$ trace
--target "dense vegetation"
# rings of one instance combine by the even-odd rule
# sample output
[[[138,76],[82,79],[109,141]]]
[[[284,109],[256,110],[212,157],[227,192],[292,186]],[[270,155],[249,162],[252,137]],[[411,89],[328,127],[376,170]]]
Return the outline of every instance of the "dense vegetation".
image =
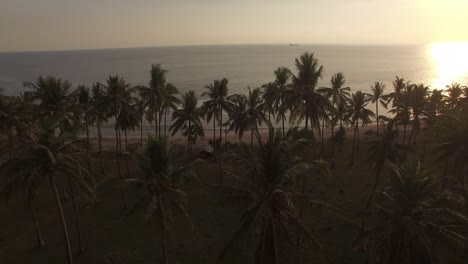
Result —
[[[258,88],[247,88],[247,94],[229,94],[227,79],[215,80],[204,88],[205,103],[199,104],[194,90],[181,95],[174,85],[166,81],[167,72],[159,65],[152,65],[149,85],[133,87],[119,76],[109,76],[105,83],[95,83],[91,88],[80,85],[73,89],[71,83],[51,76],[41,77],[34,83],[25,83],[28,91],[17,96],[0,95],[0,197],[6,202],[12,199],[18,207],[24,203],[30,212],[38,248],[48,247],[38,215],[50,206],[37,206],[41,197],[51,194],[57,211],[68,263],[86,257],[85,240],[81,234],[88,227],[82,223],[82,208],[96,208],[106,179],[115,179],[118,196],[111,199],[121,217],[132,217],[142,211],[147,221],[154,221],[158,226],[155,256],[145,256],[143,263],[155,258],[161,263],[171,263],[170,242],[197,231],[197,222],[190,216],[211,213],[207,211],[195,212],[189,202],[195,185],[204,190],[203,197],[211,197],[227,211],[243,206],[237,213],[241,222],[235,232],[209,227],[215,237],[217,232],[231,234],[211,259],[221,263],[238,263],[247,259],[255,263],[275,263],[321,261],[388,263],[463,263],[468,235],[468,192],[465,181],[468,158],[468,88],[455,83],[442,90],[430,90],[426,85],[412,83],[396,76],[390,92],[381,81],[371,85],[370,94],[361,91],[351,92],[343,73],[334,74],[328,87],[318,87],[323,68],[313,54],[305,53],[295,60],[296,72],[281,66],[274,73],[274,80]],[[338,202],[346,195],[342,180],[334,176],[352,173],[350,182],[366,182],[366,191],[353,190],[350,203]],[[330,250],[323,242],[330,234],[320,234],[319,225],[324,222],[339,223],[347,231],[332,235],[337,240]],[[201,160],[193,148],[200,137],[211,137],[212,156]],[[115,129],[114,146],[111,152],[105,151],[101,127],[111,123]],[[141,128],[138,151],[130,151],[127,133]],[[169,138],[176,135],[186,138],[184,154]],[[144,119],[152,124],[155,130],[144,141],[143,128]],[[222,136],[232,130],[240,141],[234,145]],[[340,250],[353,253],[349,260],[333,256]],[[205,135],[204,121],[211,122],[213,135]],[[73,215],[68,217],[64,208],[70,199]],[[93,218],[95,223],[107,222],[100,213]],[[97,142],[91,139],[90,130],[96,128]],[[328,193],[330,185],[338,187],[338,193]],[[244,132],[250,135],[246,145],[243,141]],[[268,127],[266,134],[260,131],[261,124]],[[206,207],[198,206],[197,210],[209,210],[208,201]],[[169,113],[174,121],[167,125]],[[374,104],[375,112],[369,108],[369,102]],[[366,125],[367,131],[359,132]]]

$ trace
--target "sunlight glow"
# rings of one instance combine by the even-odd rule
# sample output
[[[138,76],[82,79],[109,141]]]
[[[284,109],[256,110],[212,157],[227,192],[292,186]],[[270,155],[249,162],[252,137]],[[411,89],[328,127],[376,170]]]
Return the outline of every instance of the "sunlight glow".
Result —
[[[468,42],[454,42],[452,43],[443,43],[433,44],[430,46],[430,50],[433,64],[437,77],[432,82],[432,87],[440,89],[455,82],[459,82],[463,84],[468,77]]]

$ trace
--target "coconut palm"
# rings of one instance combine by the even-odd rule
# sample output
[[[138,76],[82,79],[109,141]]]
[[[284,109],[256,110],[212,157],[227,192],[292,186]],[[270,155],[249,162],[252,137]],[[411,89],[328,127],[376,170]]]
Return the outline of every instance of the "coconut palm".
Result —
[[[386,85],[381,82],[376,82],[372,85],[371,86],[370,101],[375,104],[376,110],[375,114],[376,116],[377,129],[377,133],[379,133],[379,124],[380,126],[379,117],[379,104],[380,104],[386,108],[387,106],[386,97],[388,97],[384,94]]]
[[[268,121],[271,122],[271,115],[275,115],[277,110],[278,110],[277,106],[278,106],[279,95],[279,91],[278,87],[275,82],[271,82],[263,85],[262,86],[263,91],[262,96],[263,100],[265,103],[265,107],[264,112],[269,114],[268,115]]]
[[[266,117],[263,111],[264,107],[264,103],[262,100],[261,92],[260,88],[256,88],[252,90],[248,87],[249,92],[246,99],[246,107],[245,118],[251,131],[251,147],[253,147],[253,142],[254,132],[257,131],[258,133],[258,128],[265,120],[266,122]]]
[[[275,79],[274,83],[277,88],[277,97],[275,105],[277,114],[277,119],[281,119],[282,128],[283,136],[285,135],[285,127],[286,113],[289,108],[289,104],[291,92],[292,84],[291,82],[292,78],[292,73],[288,68],[284,67],[279,67],[274,71]],[[270,102],[265,101],[265,104],[270,104]]]
[[[370,255],[375,257],[376,263],[433,263],[436,242],[442,240],[456,242],[467,242],[466,237],[459,232],[461,225],[466,225],[468,220],[457,211],[459,199],[452,193],[440,193],[436,175],[432,171],[425,168],[418,160],[401,164],[389,163],[390,177],[389,187],[378,192],[377,200],[375,205],[377,212],[375,216],[376,224],[368,230],[364,231],[360,239],[361,245]]]
[[[103,91],[104,87],[99,83],[94,83],[92,89],[92,98],[90,104],[91,104],[88,115],[89,115],[89,119],[91,124],[96,124],[98,144],[98,155],[100,159],[101,167],[101,174],[104,175],[104,165],[102,153],[103,148],[102,147],[102,137],[101,128],[102,124],[107,122],[107,113],[100,104],[104,100],[103,96],[105,95]]]
[[[409,150],[403,145],[397,143],[398,136],[398,132],[394,126],[395,120],[390,120],[384,128],[381,134],[378,135],[378,139],[371,143],[369,150],[369,158],[375,170],[375,181],[370,195],[366,206],[366,210],[370,209],[371,202],[379,185],[381,176],[382,175],[385,164],[389,162],[393,162],[393,163],[402,161],[404,154]]]
[[[434,123],[435,122],[437,117],[443,112],[445,108],[443,91],[441,90],[434,89],[430,94],[429,99],[428,97],[427,107],[426,111],[427,111],[428,120],[432,123]]]
[[[351,164],[354,164],[354,152],[359,150],[359,121],[362,121],[362,124],[370,123],[371,119],[370,118],[374,116],[374,113],[370,110],[366,108],[368,103],[368,99],[366,98],[366,94],[361,92],[362,91],[358,91],[352,94],[350,101],[349,109],[346,118],[351,120],[353,124],[354,128],[354,135],[353,140],[352,155]]]
[[[468,202],[468,192],[465,186],[465,176],[466,164],[468,161],[468,138],[465,136],[468,135],[468,116],[466,113],[455,111],[451,111],[441,116],[431,130],[432,140],[435,145],[434,152],[440,161],[444,161],[453,160],[455,175],[458,182],[465,197]],[[468,212],[468,203],[466,207]]]
[[[460,83],[454,83],[450,85],[447,85],[446,88],[447,93],[446,102],[451,109],[452,109],[456,108],[459,102],[460,102],[461,96],[463,93],[463,89]]]
[[[161,113],[164,117],[164,137],[166,137],[167,129],[167,114],[169,110],[175,111],[180,103],[181,103],[181,100],[177,97],[180,93],[176,86],[175,86],[171,83],[167,83],[167,84],[164,89],[162,98]],[[163,117],[160,117],[160,122],[162,118]]]
[[[426,101],[428,91],[428,87],[423,84],[417,85],[413,84],[407,87],[407,91],[405,95],[407,101],[407,105],[410,110],[413,117],[412,125],[412,129],[408,141],[409,145],[413,139],[413,143],[416,143],[416,136],[419,132],[420,126],[420,118],[425,116],[426,112],[427,100]]]
[[[222,136],[223,116],[223,112],[229,113],[233,106],[228,97],[228,80],[225,78],[213,81],[214,82],[204,87],[209,91],[203,93],[202,96],[208,96],[209,100],[205,102],[203,106],[207,121],[208,123],[212,118],[214,123],[216,118],[217,120],[218,118],[219,130],[220,146],[222,146]],[[213,142],[215,141],[216,135],[215,131],[213,133]],[[215,130],[215,124],[213,124],[213,129]]]
[[[234,131],[238,137],[241,142],[243,137],[244,132],[249,129],[249,124],[246,115],[247,103],[247,99],[245,95],[232,95],[231,99],[233,106],[229,114],[230,117],[229,122],[229,126],[228,131]]]
[[[39,110],[36,114],[40,116],[46,115],[52,118],[54,118],[60,121],[60,126],[58,127],[61,131],[74,129],[78,128],[79,117],[77,114],[77,109],[73,102],[73,98],[71,95],[71,85],[68,81],[64,81],[61,79],[50,76],[44,77],[40,76],[36,82],[27,82],[23,85],[31,90],[24,93],[26,97],[37,102],[38,104]]]
[[[298,234],[303,234],[316,246],[323,252],[319,243],[303,224],[302,220],[294,205],[296,201],[306,201],[312,205],[318,204],[327,208],[335,208],[324,202],[316,200],[309,193],[301,194],[295,193],[295,189],[291,187],[294,180],[307,174],[311,173],[312,169],[322,165],[317,162],[309,162],[303,159],[303,154],[310,150],[310,143],[307,139],[295,137],[295,130],[288,132],[284,138],[281,131],[276,131],[270,124],[268,140],[264,142],[258,137],[258,144],[253,148],[242,147],[229,155],[229,159],[235,164],[236,170],[231,172],[233,178],[238,179],[239,185],[214,185],[226,194],[243,201],[250,201],[241,218],[241,227],[235,233],[220,255],[221,260],[227,256],[231,248],[245,236],[253,237],[255,244],[255,263],[279,263],[280,256],[287,252],[280,252],[281,244],[285,243],[283,237],[296,238]],[[292,256],[288,255],[289,262]]]
[[[331,99],[331,105],[336,110],[331,112],[331,132],[332,138],[334,135],[334,128],[339,117],[335,111],[341,106],[345,106],[349,99],[350,93],[350,87],[344,87],[346,80],[343,73],[339,72],[333,75],[330,81],[331,87],[323,87],[319,89],[325,93],[327,97]]]
[[[174,121],[169,130],[172,131],[172,135],[174,135],[180,131],[182,135],[187,137],[187,157],[189,161],[191,158],[191,145],[195,140],[197,136],[204,136],[203,127],[201,121],[202,114],[202,110],[197,107],[198,101],[194,91],[190,90],[182,96],[182,104],[181,108],[174,111],[173,116]]]
[[[21,155],[15,158],[11,159],[0,167],[0,172],[8,178],[1,192],[8,192],[18,186],[23,186],[27,195],[43,182],[49,180],[50,186],[54,194],[55,200],[62,226],[67,257],[68,264],[73,262],[68,230],[63,210],[56,183],[58,177],[62,179],[68,178],[78,186],[85,193],[92,199],[94,199],[94,180],[85,167],[82,158],[82,154],[85,149],[86,142],[82,140],[71,140],[74,136],[65,131],[57,136],[53,136],[53,132],[58,126],[58,122],[47,120],[40,122],[40,128],[30,141],[23,141],[19,147],[21,151]]]
[[[305,119],[305,126],[307,130],[309,119],[311,123],[311,127],[315,127],[319,125],[320,116],[321,112],[320,109],[323,108],[322,103],[328,100],[316,92],[316,87],[319,80],[322,76],[323,67],[318,65],[318,60],[315,58],[313,53],[304,52],[300,57],[295,59],[295,63],[298,73],[293,78],[294,90],[297,98],[297,102],[294,105],[293,111],[295,116],[300,120]]]
[[[106,113],[108,117],[113,117],[115,120],[114,128],[115,128],[116,155],[116,159],[119,178],[123,180],[120,163],[121,147],[121,143],[119,129],[120,128],[119,119],[122,110],[130,108],[134,101],[133,93],[133,89],[131,89],[124,79],[117,76],[109,76],[104,87],[103,94],[97,98],[96,106],[96,111],[98,111]],[[124,189],[122,184],[122,201],[125,209],[127,205]]]
[[[149,137],[148,142],[142,153],[139,157],[139,162],[140,168],[143,173],[144,179],[128,179],[127,183],[134,183],[145,188],[143,196],[130,211],[131,214],[140,208],[144,208],[145,219],[149,220],[154,216],[159,224],[163,242],[161,248],[162,258],[161,263],[165,264],[169,263],[167,246],[169,235],[171,231],[171,226],[174,222],[174,218],[179,214],[185,218],[190,225],[192,225],[187,208],[187,195],[179,187],[190,177],[196,177],[192,168],[197,163],[191,163],[183,167],[177,167],[175,163],[175,159],[172,145],[169,145],[165,138],[159,138]]]
[[[160,134],[160,127],[158,131],[158,117],[160,115],[162,104],[164,90],[166,86],[166,80],[167,70],[163,69],[160,64],[156,64],[151,66],[151,79],[148,87],[144,86],[139,86],[135,88],[138,90],[140,98],[143,101],[144,109],[147,109],[147,119],[150,123],[154,121],[155,127],[155,134]]]

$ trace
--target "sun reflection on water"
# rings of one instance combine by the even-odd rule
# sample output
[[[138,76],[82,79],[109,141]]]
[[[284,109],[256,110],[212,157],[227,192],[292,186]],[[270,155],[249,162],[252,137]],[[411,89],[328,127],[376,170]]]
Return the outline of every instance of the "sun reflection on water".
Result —
[[[432,87],[440,89],[454,82],[466,83],[468,79],[468,42],[459,42],[455,43],[442,43],[432,44],[430,47],[432,61],[435,72],[435,77],[432,82]]]

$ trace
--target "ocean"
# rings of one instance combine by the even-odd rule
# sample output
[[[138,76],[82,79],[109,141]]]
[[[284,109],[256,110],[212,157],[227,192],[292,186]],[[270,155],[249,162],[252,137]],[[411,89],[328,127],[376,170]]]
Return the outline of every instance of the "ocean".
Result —
[[[274,80],[273,71],[280,66],[287,66],[295,73],[294,59],[306,51],[314,53],[319,62],[325,68],[319,86],[328,86],[332,75],[337,72],[343,72],[347,80],[346,84],[354,91],[360,90],[367,92],[373,82],[378,81],[386,83],[388,92],[392,89],[392,82],[397,75],[415,83],[424,83],[433,88],[442,88],[454,81],[468,83],[468,45],[462,44],[455,47],[448,45],[401,45],[397,46],[327,45],[304,45],[294,46],[286,45],[233,45],[161,47],[39,52],[0,53],[0,85],[6,95],[14,95],[25,90],[23,82],[36,80],[39,75],[52,75],[69,81],[74,85],[90,85],[94,82],[104,82],[109,75],[119,75],[132,85],[147,85],[149,81],[151,64],[160,64],[168,70],[167,81],[173,83],[182,91],[194,90],[199,96],[204,90],[204,86],[216,79],[227,77],[230,93],[245,93],[248,87],[257,87]],[[200,98],[200,103],[205,99]],[[458,48],[458,52],[452,52]]]

